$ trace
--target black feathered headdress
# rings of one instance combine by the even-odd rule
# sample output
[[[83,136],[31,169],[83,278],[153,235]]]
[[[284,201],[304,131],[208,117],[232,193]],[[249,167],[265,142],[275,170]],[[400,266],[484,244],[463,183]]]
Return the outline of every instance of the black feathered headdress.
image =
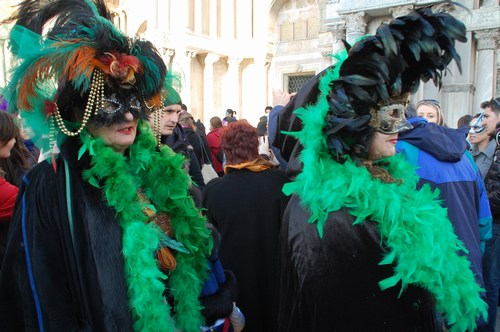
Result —
[[[346,52],[336,55],[337,63],[311,79],[284,108],[279,114],[278,129],[273,145],[280,149],[283,157],[288,160],[296,148],[298,135],[293,134],[301,129],[301,120],[293,111],[307,106],[306,112],[313,111],[314,105],[330,108],[327,117],[323,120],[324,132],[330,152],[338,162],[342,162],[346,154],[352,155],[358,143],[364,143],[372,116],[383,106],[393,104],[396,99],[403,100],[416,91],[421,80],[425,82],[433,80],[437,87],[442,87],[442,73],[453,59],[461,71],[460,58],[455,49],[455,41],[466,42],[465,25],[446,12],[434,12],[428,7],[417,10],[405,16],[399,17],[388,24],[380,25],[375,35],[365,37],[350,47],[346,44]]]
[[[137,118],[146,118],[150,110],[162,106],[162,90],[167,71],[166,67],[157,50],[149,41],[139,39],[129,38],[112,25],[110,14],[103,0],[62,0],[48,1],[26,0],[19,4],[17,11],[5,22],[16,22],[10,34],[10,49],[18,61],[18,65],[14,68],[11,81],[5,91],[10,111],[20,111],[37,143],[47,148],[46,137],[57,128],[66,136],[77,136],[89,121],[96,126],[108,125],[122,120],[125,112],[130,111]]]

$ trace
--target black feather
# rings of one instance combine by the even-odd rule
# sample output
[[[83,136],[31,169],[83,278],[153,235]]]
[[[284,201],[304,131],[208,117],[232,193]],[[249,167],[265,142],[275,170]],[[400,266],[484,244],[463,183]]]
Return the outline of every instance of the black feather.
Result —
[[[341,63],[338,78],[329,83],[330,90],[328,100],[331,112],[326,120],[324,132],[328,137],[327,141],[332,154],[337,160],[341,160],[344,153],[351,153],[353,144],[357,149],[362,146],[367,134],[370,108],[376,108],[380,102],[390,102],[391,97],[416,92],[421,81],[426,82],[432,80],[436,86],[441,87],[443,73],[451,61],[455,61],[461,71],[460,57],[455,48],[455,41],[466,42],[466,29],[462,22],[445,12],[434,13],[432,7],[423,7],[405,16],[399,17],[392,22],[379,27],[375,35],[365,37],[350,47],[346,46],[348,57]],[[305,92],[309,100],[313,99],[309,91],[300,90],[295,98],[300,97]],[[301,107],[306,105],[294,103],[293,107]],[[320,76],[313,78],[318,82]]]

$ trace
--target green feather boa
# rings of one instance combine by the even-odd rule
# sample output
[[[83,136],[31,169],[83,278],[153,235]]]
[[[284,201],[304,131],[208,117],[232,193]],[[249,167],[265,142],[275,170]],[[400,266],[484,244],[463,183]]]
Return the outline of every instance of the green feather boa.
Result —
[[[321,93],[316,104],[308,107],[299,109],[295,112],[303,122],[303,130],[293,134],[300,140],[304,148],[300,156],[303,163],[303,170],[292,183],[286,184],[283,190],[287,195],[294,193],[298,195],[311,214],[309,223],[316,223],[320,236],[323,236],[323,227],[329,213],[346,206],[356,218],[354,225],[370,220],[377,224],[383,242],[390,249],[390,253],[383,258],[380,264],[394,264],[394,276],[379,282],[381,289],[392,287],[401,282],[403,292],[407,284],[416,284],[430,291],[436,300],[437,310],[443,314],[447,322],[452,325],[451,331],[474,330],[479,317],[487,318],[487,305],[480,297],[481,289],[476,283],[467,258],[458,254],[460,250],[466,251],[455,235],[446,210],[440,204],[438,191],[434,192],[427,185],[417,192],[416,185],[418,180],[413,167],[398,155],[385,160],[382,166],[395,178],[404,179],[402,184],[388,184],[374,179],[365,167],[359,167],[349,157],[344,164],[336,163],[329,153],[323,129],[329,108],[327,103],[328,83],[337,74],[331,71],[321,79],[320,86]]]
[[[102,140],[93,138],[85,132],[81,134],[83,145],[80,151],[80,156],[87,150],[91,156],[91,168],[84,172],[84,179],[96,186],[100,183],[104,183],[103,190],[109,206],[115,209],[123,231],[123,251],[130,304],[136,331],[198,331],[205,322],[200,312],[201,306],[198,300],[207,272],[206,256],[209,252],[209,232],[205,225],[205,221],[188,193],[187,189],[190,184],[190,178],[182,169],[184,158],[176,154],[168,147],[163,147],[157,153],[155,138],[146,124],[140,124],[139,133],[134,144],[129,149],[129,159],[105,146]],[[140,188],[158,211],[165,212],[170,216],[175,239],[183,244],[189,253],[176,252],[177,268],[167,277],[159,268],[154,253],[159,247],[163,232],[153,223],[148,223],[148,219],[142,211],[145,203],[140,201],[137,193]],[[165,288],[164,281],[168,278],[169,293],[174,299],[175,315],[163,296]]]

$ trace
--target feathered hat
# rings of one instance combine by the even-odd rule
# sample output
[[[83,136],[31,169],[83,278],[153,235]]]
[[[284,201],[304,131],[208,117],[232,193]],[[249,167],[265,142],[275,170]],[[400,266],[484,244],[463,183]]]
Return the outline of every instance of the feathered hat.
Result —
[[[279,115],[277,132],[273,145],[280,149],[283,157],[287,160],[300,149],[298,132],[302,128],[300,113],[312,111],[319,107],[329,107],[328,114],[321,125],[331,154],[337,161],[342,162],[346,155],[354,155],[367,152],[358,150],[359,146],[367,145],[366,138],[369,129],[381,129],[374,121],[382,111],[392,110],[394,105],[404,106],[407,102],[409,95],[417,90],[421,80],[426,82],[432,79],[436,86],[441,87],[442,81],[442,73],[453,59],[461,70],[460,58],[455,49],[455,41],[465,42],[466,26],[446,12],[433,12],[429,6],[414,11],[406,16],[398,17],[390,23],[381,25],[373,36],[366,36],[352,46],[345,43],[346,50],[335,56],[336,64],[328,68],[311,79],[284,108]],[[400,130],[406,127],[400,122]]]
[[[16,22],[10,34],[10,50],[19,61],[13,71],[11,80],[4,92],[11,112],[19,111],[30,129],[36,144],[46,149],[55,144],[55,137],[74,136],[78,135],[88,122],[98,126],[108,125],[123,120],[124,113],[130,111],[137,118],[146,118],[150,111],[162,106],[162,89],[167,69],[157,50],[149,41],[127,37],[112,25],[110,14],[103,0],[61,0],[49,1],[26,0],[19,4],[16,12],[5,22]]]

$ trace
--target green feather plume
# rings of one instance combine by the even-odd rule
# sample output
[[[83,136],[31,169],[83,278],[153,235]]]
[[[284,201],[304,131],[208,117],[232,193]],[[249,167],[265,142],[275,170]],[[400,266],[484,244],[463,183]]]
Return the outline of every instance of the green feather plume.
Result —
[[[91,168],[84,172],[84,178],[92,184],[104,183],[103,188],[108,204],[116,210],[123,232],[123,253],[125,260],[127,282],[131,307],[136,331],[176,331],[197,332],[204,323],[198,298],[208,271],[206,256],[209,252],[209,232],[205,226],[205,220],[195,205],[187,190],[192,181],[182,168],[184,157],[176,154],[168,147],[163,147],[156,153],[156,141],[147,124],[142,123],[138,129],[140,133],[136,141],[130,148],[129,160],[105,146],[101,139],[94,139],[86,133],[80,134],[84,144],[81,153],[93,150]],[[187,249],[188,253],[180,252],[176,253],[177,266],[168,277],[160,271],[154,255],[159,246],[164,233],[153,223],[149,223],[143,212],[144,203],[139,200],[137,193],[140,188],[158,211],[166,213],[170,216],[175,239]],[[174,300],[175,314],[163,296],[166,280],[168,284],[168,291]]]

